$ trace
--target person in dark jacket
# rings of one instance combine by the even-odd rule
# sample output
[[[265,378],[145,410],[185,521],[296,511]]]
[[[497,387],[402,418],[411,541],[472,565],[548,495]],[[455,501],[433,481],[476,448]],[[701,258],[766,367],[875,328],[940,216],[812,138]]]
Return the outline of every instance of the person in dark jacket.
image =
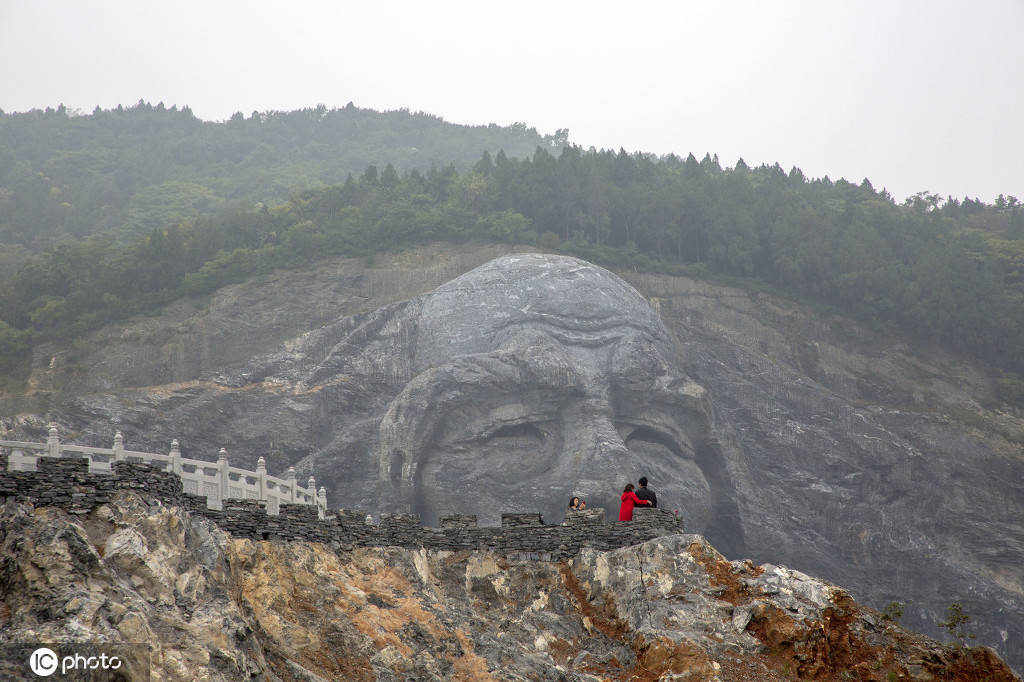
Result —
[[[630,483],[625,486],[621,498],[621,503],[619,515],[619,521],[632,521],[633,509],[635,505],[649,505],[649,501],[642,500],[633,492],[634,488],[634,484]]]
[[[654,491],[648,488],[648,479],[645,477],[641,477],[638,482],[639,484],[639,488],[636,492],[636,496],[640,499],[649,501],[651,507],[657,507],[657,497]]]

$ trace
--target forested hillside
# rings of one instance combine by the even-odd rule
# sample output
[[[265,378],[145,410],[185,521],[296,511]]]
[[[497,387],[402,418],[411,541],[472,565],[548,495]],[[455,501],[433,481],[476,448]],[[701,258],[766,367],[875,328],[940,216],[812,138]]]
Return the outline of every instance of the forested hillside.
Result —
[[[847,314],[979,357],[1006,371],[1000,384],[1005,400],[1024,400],[1024,386],[1016,376],[1024,369],[1024,209],[1015,199],[1002,197],[994,204],[920,194],[899,205],[869,184],[806,178],[798,168],[785,171],[778,166],[721,168],[716,158],[662,158],[568,147],[555,156],[542,148],[523,160],[486,153],[472,168],[461,172],[452,166],[404,172],[372,165],[343,184],[304,192],[283,203],[166,225],[127,245],[117,247],[109,235],[62,243],[26,264],[0,292],[0,351],[6,373],[24,366],[24,351],[32,341],[70,338],[105,322],[146,311],[178,297],[200,295],[262,271],[299,267],[330,254],[363,255],[435,241],[504,241],[569,252],[606,265],[740,279],[754,286],[770,286],[803,300],[834,306]]]
[[[538,145],[556,152],[566,143],[567,131],[545,137],[521,124],[506,127],[453,125],[431,115],[401,111],[379,112],[349,105],[341,109],[314,108],[288,112],[238,113],[226,122],[202,122],[189,110],[140,102],[132,108],[97,109],[90,115],[72,115],[63,107],[0,115],[0,243],[5,244],[6,257],[0,257],[0,278],[18,255],[43,249],[64,237],[80,237],[111,230],[123,235],[138,234],[234,206],[248,206],[264,201],[277,203],[302,190],[343,182],[349,173],[359,173],[370,164],[392,164],[399,172],[449,163],[468,168],[484,150],[503,150],[511,156],[528,156]]]

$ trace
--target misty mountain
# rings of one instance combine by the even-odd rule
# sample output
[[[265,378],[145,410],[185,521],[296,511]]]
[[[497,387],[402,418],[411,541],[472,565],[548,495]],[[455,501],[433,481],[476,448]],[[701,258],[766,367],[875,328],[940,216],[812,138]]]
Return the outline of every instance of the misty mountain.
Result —
[[[361,173],[370,165],[402,171],[450,165],[466,168],[486,150],[517,156],[531,155],[538,146],[556,151],[566,144],[567,130],[544,136],[523,124],[476,126],[451,124],[436,116],[404,110],[380,112],[349,105],[338,110],[321,106],[296,111],[237,113],[225,122],[200,121],[188,107],[154,105],[140,100],[136,105],[82,115],[62,107],[0,115],[0,243],[7,245],[7,258],[0,258],[0,277],[16,266],[16,255],[38,251],[65,237],[77,238],[112,230],[122,235],[143,234],[196,216],[260,202],[277,203],[305,189],[344,182],[347,175]]]

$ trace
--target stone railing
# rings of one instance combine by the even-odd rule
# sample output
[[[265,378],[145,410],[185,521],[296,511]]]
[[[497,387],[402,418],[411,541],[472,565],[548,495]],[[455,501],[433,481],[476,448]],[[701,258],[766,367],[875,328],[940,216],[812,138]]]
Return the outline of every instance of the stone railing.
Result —
[[[41,443],[0,440],[0,452],[6,452],[9,471],[35,471],[38,457],[66,457],[88,459],[88,471],[92,473],[109,473],[117,461],[148,463],[158,470],[176,474],[181,479],[183,492],[204,497],[208,508],[215,510],[222,509],[224,501],[230,499],[244,499],[262,502],[268,514],[277,515],[281,504],[302,504],[316,507],[320,518],[324,516],[326,509],[326,490],[321,486],[317,492],[314,477],[310,475],[306,489],[298,484],[294,467],[290,467],[284,479],[267,474],[264,457],[259,457],[255,472],[230,466],[226,450],[221,448],[216,462],[181,457],[178,440],[173,440],[168,455],[126,450],[121,432],[115,434],[112,448],[89,447],[60,442],[57,426],[50,424],[47,442]]]
[[[656,537],[684,532],[681,520],[668,510],[635,508],[633,521],[605,523],[603,510],[597,508],[576,512],[568,509],[563,523],[545,523],[539,513],[502,514],[501,527],[479,526],[475,515],[455,514],[442,517],[438,528],[424,527],[415,514],[382,514],[378,523],[371,523],[364,511],[334,509],[323,515],[312,505],[281,503],[279,515],[269,515],[263,503],[249,499],[226,499],[220,510],[209,510],[203,498],[183,491],[181,479],[148,463],[125,460],[113,462],[110,473],[90,473],[88,463],[81,458],[40,456],[33,471],[16,471],[7,469],[7,456],[0,447],[0,505],[6,500],[29,501],[37,506],[58,507],[73,515],[87,515],[125,489],[208,519],[236,537],[263,540],[319,542],[341,553],[360,547],[401,547],[451,551],[484,550],[514,559],[558,561],[568,559],[587,547],[604,551],[638,544]]]

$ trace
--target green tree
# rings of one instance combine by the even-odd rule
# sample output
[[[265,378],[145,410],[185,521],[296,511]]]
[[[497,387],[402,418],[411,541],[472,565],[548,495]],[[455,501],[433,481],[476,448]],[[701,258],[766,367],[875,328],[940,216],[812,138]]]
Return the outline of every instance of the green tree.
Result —
[[[976,635],[967,632],[966,625],[970,621],[970,617],[963,611],[962,606],[959,602],[953,602],[947,608],[947,620],[938,622],[940,626],[948,630],[961,648],[966,648],[967,641],[975,639]]]

